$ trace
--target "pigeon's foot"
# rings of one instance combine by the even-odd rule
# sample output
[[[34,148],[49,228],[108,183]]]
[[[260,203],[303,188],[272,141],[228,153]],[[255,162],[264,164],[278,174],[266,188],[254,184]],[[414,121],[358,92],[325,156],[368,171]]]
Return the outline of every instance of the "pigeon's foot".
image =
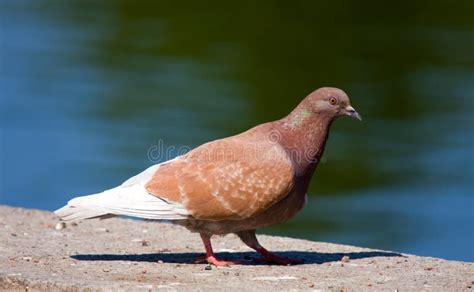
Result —
[[[292,265],[303,264],[304,260],[278,256],[267,252],[264,256],[263,258],[256,259],[256,262],[261,263],[267,264],[288,265]]]
[[[225,267],[230,266],[236,264],[240,264],[241,262],[237,260],[220,260],[218,259],[214,256],[209,256],[211,257],[207,257],[206,259],[208,263],[216,266],[217,267]]]
[[[218,267],[231,266],[229,265],[241,264],[242,262],[238,260],[221,260],[217,259],[214,255],[210,256],[204,255],[206,256],[201,256],[196,258],[193,262],[193,263],[197,264],[201,263],[206,262],[210,264],[214,265]]]
[[[305,262],[300,259],[293,259],[285,257],[281,257],[273,254],[260,245],[256,237],[255,230],[249,230],[245,231],[241,231],[236,233],[243,242],[263,256],[262,258],[255,260],[260,263],[271,263],[281,265],[288,265],[301,264]]]
[[[214,265],[217,267],[222,267],[229,266],[235,264],[240,264],[241,262],[237,260],[220,260],[215,257],[210,240],[210,236],[205,234],[200,233],[206,251],[206,255],[202,257],[198,257],[194,262],[195,263],[206,261],[210,264]]]

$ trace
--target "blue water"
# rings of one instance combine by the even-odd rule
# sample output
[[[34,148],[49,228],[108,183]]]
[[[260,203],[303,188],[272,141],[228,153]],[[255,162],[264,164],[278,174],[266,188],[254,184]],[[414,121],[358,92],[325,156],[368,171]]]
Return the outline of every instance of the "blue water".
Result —
[[[179,147],[191,148],[210,140],[235,134],[257,124],[279,118],[289,112],[305,94],[320,86],[337,86],[348,92],[354,106],[363,115],[364,121],[340,120],[334,124],[324,158],[311,185],[309,202],[301,214],[286,224],[266,229],[262,232],[468,261],[474,261],[474,155],[473,117],[474,83],[474,25],[469,2],[450,6],[458,13],[447,15],[443,7],[434,2],[419,9],[395,3],[390,15],[372,13],[378,3],[369,0],[356,6],[327,4],[325,16],[315,17],[306,11],[319,11],[316,2],[303,2],[301,7],[278,3],[265,7],[223,7],[216,2],[211,11],[198,6],[188,10],[152,3],[61,1],[3,1],[0,5],[1,32],[0,111],[0,204],[54,210],[74,196],[95,193],[114,186],[151,165],[177,155]],[[158,148],[171,151],[166,155],[149,157],[149,150]],[[348,14],[361,16],[348,19]],[[399,23],[402,11],[404,21]]]

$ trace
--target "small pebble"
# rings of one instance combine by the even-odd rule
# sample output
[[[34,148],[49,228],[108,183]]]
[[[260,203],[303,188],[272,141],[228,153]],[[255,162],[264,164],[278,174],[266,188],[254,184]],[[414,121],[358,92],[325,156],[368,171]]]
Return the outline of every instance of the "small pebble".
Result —
[[[164,263],[163,260],[158,260],[159,265],[160,264],[163,264]]]
[[[30,261],[32,260],[32,257],[22,257],[23,260]]]
[[[349,256],[343,256],[341,260],[342,263],[348,263],[350,260]]]
[[[59,222],[55,225],[54,229],[55,227],[55,230],[61,230],[65,228],[66,228],[66,223],[64,222]]]
[[[206,265],[208,266],[205,266],[204,270],[212,270],[212,266],[210,265]]]
[[[141,245],[144,246],[149,246],[149,242],[145,240],[142,240]]]

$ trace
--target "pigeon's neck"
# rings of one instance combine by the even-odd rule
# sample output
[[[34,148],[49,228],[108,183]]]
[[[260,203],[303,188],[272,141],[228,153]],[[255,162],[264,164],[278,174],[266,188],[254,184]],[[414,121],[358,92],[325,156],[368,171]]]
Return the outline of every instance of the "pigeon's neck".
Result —
[[[324,115],[317,115],[304,108],[300,110],[294,111],[280,121],[279,125],[281,136],[280,143],[291,158],[296,172],[296,175],[309,183],[309,182],[323,154],[330,127],[332,123],[333,117]]]

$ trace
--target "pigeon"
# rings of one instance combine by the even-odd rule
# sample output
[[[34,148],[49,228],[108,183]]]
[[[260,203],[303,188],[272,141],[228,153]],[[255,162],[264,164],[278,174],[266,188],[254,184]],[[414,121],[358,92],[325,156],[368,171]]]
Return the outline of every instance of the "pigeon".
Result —
[[[245,244],[261,255],[260,261],[270,263],[285,265],[303,263],[302,259],[293,259],[276,255],[270,252],[259,243],[256,237],[256,229],[286,222],[302,209],[306,201],[309,184],[315,170],[323,154],[331,124],[337,117],[346,116],[361,120],[359,113],[351,106],[349,98],[345,92],[337,88],[325,87],[315,90],[303,99],[291,113],[282,119],[258,125],[240,134],[206,143],[174,159],[154,165],[116,187],[97,194],[73,198],[63,207],[54,212],[61,221],[70,221],[95,218],[107,218],[117,216],[129,216],[152,220],[164,221],[183,226],[192,232],[199,233],[205,248],[206,255],[197,259],[196,262],[207,262],[216,266],[226,266],[240,262],[236,260],[218,259],[212,249],[211,236],[235,233]]]

